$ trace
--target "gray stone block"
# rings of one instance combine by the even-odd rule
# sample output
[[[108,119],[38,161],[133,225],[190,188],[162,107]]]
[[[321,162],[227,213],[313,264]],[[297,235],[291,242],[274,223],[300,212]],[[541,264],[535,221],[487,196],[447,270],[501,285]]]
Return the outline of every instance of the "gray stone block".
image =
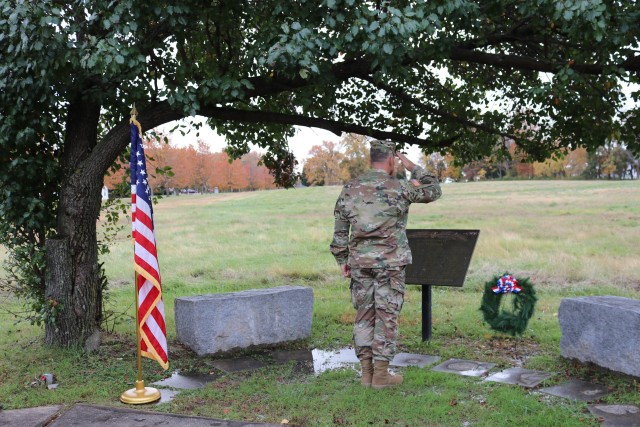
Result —
[[[560,345],[561,355],[566,358],[576,359],[582,362],[591,362],[604,368],[634,376],[640,377],[640,313],[640,301],[627,298],[612,296],[593,296],[587,297],[566,298],[561,301],[558,315],[562,334]]]
[[[311,332],[313,305],[313,291],[310,287],[296,286],[283,286],[267,289],[257,289],[238,292],[175,298],[175,318],[177,339],[201,356],[258,345],[274,344],[308,338]]]

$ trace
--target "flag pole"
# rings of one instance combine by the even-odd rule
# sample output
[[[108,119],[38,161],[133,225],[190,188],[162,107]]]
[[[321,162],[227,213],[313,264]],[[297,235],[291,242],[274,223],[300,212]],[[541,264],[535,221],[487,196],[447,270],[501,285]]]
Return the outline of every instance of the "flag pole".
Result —
[[[120,400],[124,403],[131,404],[141,404],[150,403],[160,399],[161,395],[160,391],[152,387],[145,387],[142,377],[141,344],[139,319],[138,316],[138,292],[137,285],[138,273],[134,273],[135,283],[134,287],[136,296],[136,305],[135,309],[136,313],[136,328],[137,350],[137,380],[135,383],[135,387],[126,391],[120,396]]]
[[[137,380],[136,384],[141,382],[144,387],[144,382],[142,378],[142,366],[141,343],[141,339],[139,317],[139,312],[138,308],[139,304],[138,285],[138,275],[137,270],[134,274],[135,285],[134,287],[135,291],[136,309],[136,324],[137,356]]]
[[[136,322],[137,360],[137,380],[135,383],[135,388],[130,389],[122,393],[120,399],[123,403],[132,404],[144,404],[154,402],[161,398],[161,394],[158,389],[151,387],[145,387],[142,377],[141,336],[139,318],[138,272],[134,270],[134,282]],[[135,121],[137,113],[134,103],[131,113],[131,122]]]

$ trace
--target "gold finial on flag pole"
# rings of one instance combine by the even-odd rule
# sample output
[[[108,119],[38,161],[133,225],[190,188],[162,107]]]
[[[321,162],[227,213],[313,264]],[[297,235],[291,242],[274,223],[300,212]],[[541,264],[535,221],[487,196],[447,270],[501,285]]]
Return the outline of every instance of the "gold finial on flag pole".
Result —
[[[130,123],[135,124],[138,128],[140,136],[141,134],[142,136],[142,131],[141,124],[137,121],[136,117],[138,114],[138,112],[135,106],[135,104],[134,102],[132,108],[130,112],[131,117],[130,119]]]

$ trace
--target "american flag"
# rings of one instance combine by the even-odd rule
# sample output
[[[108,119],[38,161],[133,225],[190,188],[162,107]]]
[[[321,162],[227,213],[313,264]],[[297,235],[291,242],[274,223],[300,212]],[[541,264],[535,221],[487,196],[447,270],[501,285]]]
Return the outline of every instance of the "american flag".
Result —
[[[145,157],[141,137],[141,128],[139,123],[132,118],[131,126],[131,156],[132,212],[132,235],[134,242],[134,267],[136,272],[138,309],[138,326],[140,334],[140,343],[141,355],[157,361],[166,370],[168,366],[168,359],[164,305],[162,299],[162,291],[154,229],[150,187],[148,183]]]

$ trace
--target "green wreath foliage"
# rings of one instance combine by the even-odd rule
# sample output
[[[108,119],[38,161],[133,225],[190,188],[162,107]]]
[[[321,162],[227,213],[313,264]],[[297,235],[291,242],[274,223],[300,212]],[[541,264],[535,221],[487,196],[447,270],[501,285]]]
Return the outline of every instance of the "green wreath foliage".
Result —
[[[486,282],[480,308],[483,314],[484,320],[492,329],[501,332],[514,336],[521,335],[525,331],[530,318],[533,316],[535,305],[537,299],[535,290],[528,278],[518,279],[518,285],[523,289],[517,293],[511,292],[512,296],[512,311],[508,311],[500,308],[500,304],[503,298],[509,294],[502,293],[494,293],[493,288],[502,276],[496,276],[492,281]]]

